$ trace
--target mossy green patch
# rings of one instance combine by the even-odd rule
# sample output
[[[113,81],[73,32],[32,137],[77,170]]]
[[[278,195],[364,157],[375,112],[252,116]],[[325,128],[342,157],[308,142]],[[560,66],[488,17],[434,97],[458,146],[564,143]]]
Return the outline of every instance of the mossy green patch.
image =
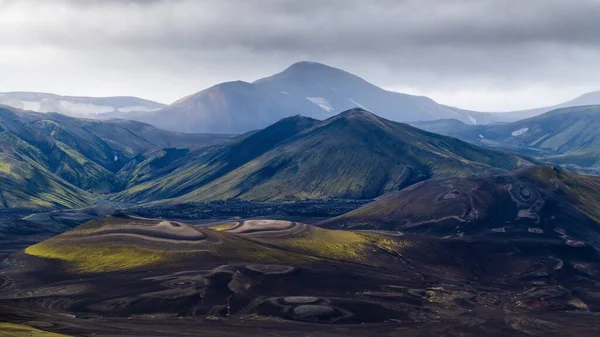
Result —
[[[57,142],[57,144],[58,148],[80,165],[85,165],[88,161],[89,160],[72,148],[65,144],[61,142]]]
[[[209,229],[217,231],[223,231],[231,229],[231,228],[237,224],[234,223],[223,223],[225,224],[221,224],[208,227]]]
[[[32,256],[63,261],[66,265],[68,271],[78,273],[99,273],[137,269],[165,263],[172,260],[177,253],[142,248],[131,245],[121,246],[110,244],[71,244],[58,239],[53,239],[26,248],[25,253]]]
[[[70,337],[66,335],[53,333],[40,330],[26,325],[7,323],[0,323],[0,337]]]
[[[376,246],[381,249],[385,250],[392,253],[397,253],[402,250],[409,248],[413,246],[412,242],[395,238],[391,238],[379,235],[370,235],[371,241],[372,239],[372,244]]]
[[[13,176],[15,175],[12,170],[12,165],[9,163],[5,161],[0,160],[0,173],[4,173],[8,175]]]
[[[364,250],[365,246],[370,242],[369,238],[365,235],[349,231],[337,231],[327,230],[315,227],[311,227],[307,232],[303,233],[296,237],[283,239],[281,244],[289,247],[300,252],[317,255],[323,257],[345,260],[358,260],[365,257]]]

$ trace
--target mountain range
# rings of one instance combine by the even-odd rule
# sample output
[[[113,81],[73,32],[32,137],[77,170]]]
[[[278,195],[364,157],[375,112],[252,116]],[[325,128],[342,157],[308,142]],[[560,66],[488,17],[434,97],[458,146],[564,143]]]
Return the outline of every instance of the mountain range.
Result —
[[[135,97],[84,97],[64,96],[46,93],[22,92],[9,92],[5,93],[0,93],[0,104],[19,109],[45,113],[50,112],[54,112],[76,117],[99,118],[106,114],[114,113],[117,115],[134,111],[147,112],[159,110],[165,106],[164,104]]]
[[[475,144],[507,150],[537,157],[555,164],[564,165],[575,170],[593,173],[600,169],[600,106],[582,106],[560,109],[548,112],[538,116],[510,123],[502,124],[473,126],[467,125],[457,120],[442,120],[427,122],[414,123],[415,126],[434,132],[459,138]]]
[[[253,82],[233,81],[219,84],[183,98],[157,111],[144,112],[112,113],[103,116],[123,118],[142,121],[169,130],[195,132],[243,133],[252,130],[261,129],[281,119],[298,114],[318,119],[325,119],[349,109],[360,107],[389,120],[403,122],[430,121],[440,119],[456,119],[466,124],[473,125],[489,124],[499,122],[508,122],[535,116],[559,108],[595,104],[600,104],[600,92],[592,92],[558,105],[535,109],[501,113],[490,113],[465,110],[440,104],[427,97],[406,94],[385,90],[349,72],[319,63],[306,61],[296,63],[279,73]]]
[[[167,164],[164,169],[167,174],[131,187],[117,195],[116,200],[142,202],[172,199],[162,202],[173,203],[192,203],[213,200],[237,199],[259,201],[316,199],[369,199],[407,186],[422,180],[439,177],[480,175],[500,172],[531,164],[527,159],[511,154],[483,149],[455,139],[422,131],[408,125],[387,120],[357,107],[322,121],[300,116],[290,117],[260,131],[247,134],[225,144],[192,152]],[[140,170],[145,171],[144,166],[153,162],[142,162]]]
[[[459,140],[426,132],[405,124],[389,121],[359,108],[352,109],[322,121],[308,117],[296,116],[284,119],[262,130],[247,133],[237,137],[215,134],[186,134],[160,130],[140,122],[121,120],[102,121],[76,118],[54,113],[35,113],[5,107],[0,109],[0,127],[4,207],[83,207],[96,196],[114,192],[106,197],[119,202],[129,203],[134,202],[191,203],[214,200],[235,199],[258,201],[320,199],[369,199],[407,186],[425,179],[498,173],[532,163],[524,157],[477,147]]]
[[[61,96],[50,94],[23,92],[0,93],[0,103],[17,108],[39,112],[57,112],[72,116],[106,120],[116,118],[140,121],[163,129],[180,132],[240,134],[264,128],[283,118],[300,115],[322,120],[356,107],[371,111],[382,117],[393,121],[406,122],[430,121],[441,119],[455,119],[469,125],[478,125],[514,121],[535,116],[556,109],[576,106],[600,104],[600,92],[592,92],[558,105],[528,110],[499,113],[491,113],[471,111],[439,104],[428,97],[411,95],[385,90],[349,72],[319,63],[302,61],[294,64],[277,74],[251,82],[233,81],[218,84],[178,100],[167,106],[159,103],[132,97],[112,97],[98,98]]]

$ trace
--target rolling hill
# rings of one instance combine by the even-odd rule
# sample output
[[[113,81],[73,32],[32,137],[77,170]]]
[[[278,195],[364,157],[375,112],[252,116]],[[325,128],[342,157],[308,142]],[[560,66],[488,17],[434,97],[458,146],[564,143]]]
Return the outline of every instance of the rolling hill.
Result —
[[[528,175],[507,176],[507,183],[523,182],[502,193],[502,206],[512,205],[503,216],[502,227],[493,228],[482,219],[494,220],[490,212],[478,214],[493,188],[469,183],[436,188],[443,194],[440,199],[435,191],[421,200],[423,204],[402,202],[396,208],[400,216],[405,206],[410,219],[398,218],[398,227],[420,229],[420,234],[383,231],[328,230],[292,221],[263,219],[227,221],[201,227],[173,221],[122,216],[102,217],[12,255],[4,265],[10,268],[0,276],[0,314],[11,323],[36,325],[51,331],[71,335],[138,335],[189,336],[201,331],[207,335],[245,336],[257,332],[272,336],[306,336],[318,329],[321,334],[337,336],[393,335],[398,333],[417,336],[447,335],[452,336],[550,336],[560,328],[581,336],[595,336],[597,329],[596,317],[600,307],[598,275],[598,222],[543,222],[553,199],[531,193],[549,191],[556,178],[573,188],[581,188],[579,178],[566,179],[550,169],[537,169]],[[470,194],[477,207],[472,217],[483,221],[460,225],[466,235],[439,237],[453,230],[441,220],[427,224],[410,223],[416,219],[432,219],[432,210],[448,216],[455,214],[445,208],[459,209],[469,198],[461,198],[457,190]],[[528,187],[535,182],[548,182],[543,191]],[[429,180],[420,186],[437,183]],[[484,232],[488,235],[472,236]]]
[[[84,97],[64,96],[46,93],[24,92],[9,92],[5,93],[0,93],[0,104],[6,105],[14,108],[44,113],[49,112],[54,112],[76,117],[98,118],[105,114],[115,114],[111,117],[119,117],[119,114],[133,112],[133,111],[144,112],[156,111],[165,106],[164,104],[135,97]]]
[[[178,160],[172,164],[176,168],[167,175],[132,187],[116,196],[116,200],[142,202],[173,198],[170,203],[185,203],[211,200],[238,199],[257,201],[340,198],[355,199],[368,199],[396,190],[425,179],[441,177],[479,175],[510,170],[529,163],[526,159],[510,154],[483,149],[458,140],[422,131],[411,126],[386,120],[362,109],[352,109],[321,122],[306,118],[296,117],[286,119],[263,130],[241,137],[234,142],[206,150]]]
[[[319,224],[323,228],[366,229],[389,230],[423,234],[440,237],[470,237],[502,240],[537,237],[564,241],[568,245],[583,247],[585,242],[596,247],[600,246],[600,178],[571,173],[552,167],[531,167],[500,175],[488,177],[474,177],[444,180],[426,181],[397,192],[391,193],[354,211]]]
[[[299,62],[277,74],[251,83],[239,81],[222,83],[184,98],[158,111],[126,114],[121,117],[145,122],[169,130],[192,132],[240,133],[263,128],[281,119],[298,114],[318,119],[324,119],[355,107],[367,109],[385,118],[396,121],[432,120],[442,118],[456,118],[471,124],[487,123],[498,120],[495,115],[463,110],[441,105],[428,98],[387,91],[372,84],[359,77],[339,69],[312,62]]]

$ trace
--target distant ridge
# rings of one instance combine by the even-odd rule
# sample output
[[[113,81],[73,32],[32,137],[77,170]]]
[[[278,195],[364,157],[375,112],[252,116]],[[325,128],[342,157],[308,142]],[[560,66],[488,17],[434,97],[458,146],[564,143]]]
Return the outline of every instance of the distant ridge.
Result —
[[[0,93],[0,103],[14,108],[46,113],[49,112],[55,112],[75,117],[99,118],[103,117],[120,117],[120,114],[129,113],[135,111],[144,112],[155,111],[160,109],[165,106],[164,104],[135,97],[126,96],[110,97],[94,97],[64,96],[47,93],[25,92],[9,92],[5,93]]]
[[[318,119],[325,119],[343,111],[357,107],[370,110],[385,118],[396,121],[406,121],[429,120],[441,118],[456,118],[470,124],[488,123],[498,120],[495,115],[463,110],[442,105],[426,97],[410,95],[388,91],[378,87],[351,73],[316,62],[297,62],[276,75],[260,79],[252,83],[240,81],[225,82],[185,97],[158,111],[145,113],[135,112],[126,114],[122,117],[143,121],[164,129],[193,132],[242,133],[252,130],[261,129],[283,118],[299,114]]]
[[[415,123],[415,126],[434,132],[459,138],[475,144],[504,149],[528,155],[535,156],[552,163],[562,165],[573,170],[594,174],[600,172],[600,105],[593,105],[557,109],[538,116],[510,123],[494,125],[470,126],[457,121],[442,120],[438,121]]]

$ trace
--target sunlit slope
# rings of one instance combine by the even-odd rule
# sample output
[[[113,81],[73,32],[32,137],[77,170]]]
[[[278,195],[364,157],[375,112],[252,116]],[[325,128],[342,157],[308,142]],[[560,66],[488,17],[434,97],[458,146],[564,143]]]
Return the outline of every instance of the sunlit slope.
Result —
[[[314,126],[318,121],[311,118],[295,116],[280,121],[262,130],[242,135],[225,145],[185,152],[181,150],[171,150],[165,154],[148,153],[145,157],[140,159],[140,164],[132,167],[130,176],[137,182],[128,189],[116,195],[115,199],[122,201],[132,201],[136,202],[157,200],[177,197],[190,192],[230,173],[277,147],[301,132]]]
[[[25,325],[8,323],[4,323],[0,322],[0,337],[70,337],[62,334],[53,333],[41,330]]]
[[[37,113],[0,106],[0,151],[3,155],[13,157],[20,161],[34,162],[59,178],[87,191],[100,193],[115,192],[125,187],[129,176],[118,174],[123,167],[130,164],[133,159],[145,150],[152,149],[161,149],[167,147],[192,146],[197,147],[225,141],[228,136],[182,134],[157,129],[149,125],[137,122],[118,120],[103,121],[75,118],[53,113]]]
[[[0,153],[0,208],[73,208],[86,206],[92,203],[91,195],[63,180],[50,172],[45,168],[31,159],[17,155],[9,155],[5,153]]]

